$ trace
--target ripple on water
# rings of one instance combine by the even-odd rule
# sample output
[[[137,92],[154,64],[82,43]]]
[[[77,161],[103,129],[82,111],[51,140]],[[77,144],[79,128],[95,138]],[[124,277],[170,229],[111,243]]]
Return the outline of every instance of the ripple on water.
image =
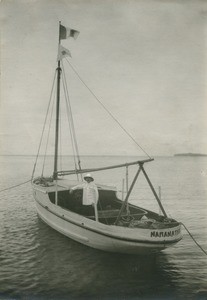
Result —
[[[59,234],[40,221],[36,214],[35,205],[32,195],[30,184],[0,194],[0,293],[17,299],[36,297],[36,299],[73,299],[83,297],[90,299],[151,299],[155,298],[160,299],[198,299],[206,295],[206,289],[207,267],[206,258],[185,231],[183,240],[173,247],[158,255],[147,258],[143,257],[104,253],[81,245]],[[155,184],[163,182],[162,194],[164,207],[169,210],[173,217],[177,217],[184,223],[206,250],[207,246],[206,237],[206,222],[207,218],[206,199],[206,189],[199,183],[197,165],[179,159],[179,165],[166,158],[158,160],[156,171],[152,168],[150,176]],[[6,162],[12,165],[11,170],[15,168],[19,171],[17,176],[8,172],[8,166],[0,183],[0,187],[4,188],[19,183],[20,178],[28,178],[28,159],[21,158]],[[145,198],[151,200],[149,193],[145,191],[145,185],[143,190],[137,188],[133,201],[140,205]],[[95,164],[102,163],[103,158],[96,158]],[[203,162],[202,168],[207,168],[207,160]],[[111,161],[107,156],[105,162],[108,166]],[[113,179],[106,175],[108,181]],[[193,191],[196,185],[198,190]],[[144,196],[139,192],[144,191]]]

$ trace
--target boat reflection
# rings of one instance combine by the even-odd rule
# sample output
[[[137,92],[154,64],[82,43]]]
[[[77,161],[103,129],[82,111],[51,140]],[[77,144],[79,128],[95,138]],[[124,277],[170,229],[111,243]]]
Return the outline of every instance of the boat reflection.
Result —
[[[36,236],[36,241],[39,245],[38,250],[35,251],[37,257],[33,259],[40,261],[40,257],[44,261],[42,273],[40,280],[44,287],[48,286],[46,296],[51,296],[51,290],[53,296],[63,298],[69,295],[74,298],[85,297],[107,299],[121,298],[125,297],[130,299],[136,297],[148,298],[149,299],[155,296],[164,297],[172,296],[176,297],[180,291],[180,285],[179,281],[182,276],[177,266],[170,259],[170,255],[163,252],[158,255],[146,256],[129,255],[103,252],[87,247],[65,237],[48,227],[38,219],[37,224],[39,229]],[[45,295],[45,289],[38,292]],[[47,280],[49,275],[50,281]]]

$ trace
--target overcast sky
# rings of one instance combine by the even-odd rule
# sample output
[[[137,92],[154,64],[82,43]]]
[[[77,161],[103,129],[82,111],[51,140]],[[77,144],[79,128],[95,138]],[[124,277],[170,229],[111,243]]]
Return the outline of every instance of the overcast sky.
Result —
[[[22,0],[1,0],[1,91],[0,114],[0,154],[36,154],[49,98],[56,64],[59,20],[66,26],[79,30],[80,34],[76,41],[70,39],[62,41],[62,45],[70,50],[72,54],[71,62],[89,87],[120,123],[150,155],[172,155],[179,152],[194,152],[207,153],[207,137],[206,66],[206,36],[207,2],[199,0],[191,1],[159,0]],[[69,77],[69,89],[74,97],[71,101],[73,109],[77,137],[81,154],[142,155],[140,150],[106,113],[77,80],[73,79],[72,73],[67,73]]]

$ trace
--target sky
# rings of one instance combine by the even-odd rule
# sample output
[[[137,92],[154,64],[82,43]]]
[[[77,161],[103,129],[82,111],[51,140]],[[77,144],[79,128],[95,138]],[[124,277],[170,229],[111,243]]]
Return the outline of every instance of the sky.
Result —
[[[207,153],[207,104],[206,100],[207,86],[206,70],[207,2],[199,0],[97,0],[1,0],[1,76],[0,121],[0,154],[19,155],[36,154],[49,99],[55,70],[57,64],[58,22],[61,21],[64,26],[76,29],[81,32],[76,41],[70,39],[62,41],[62,45],[73,53],[70,61],[89,88],[125,129],[150,156],[165,155],[169,156],[184,152]],[[142,151],[104,110],[77,79],[76,75],[70,69],[66,73],[69,78],[69,90],[80,155],[143,155]],[[49,151],[52,151],[53,140],[49,144]],[[65,61],[65,68],[70,66]],[[69,146],[67,154],[71,154]]]

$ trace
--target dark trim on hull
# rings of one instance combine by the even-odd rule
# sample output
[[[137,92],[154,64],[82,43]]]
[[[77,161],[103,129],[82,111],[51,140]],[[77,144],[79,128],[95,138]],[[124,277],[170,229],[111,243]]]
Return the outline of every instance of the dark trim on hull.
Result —
[[[46,210],[53,214],[54,215],[65,221],[77,226],[96,233],[102,235],[119,240],[129,242],[139,243],[155,245],[163,245],[164,248],[167,245],[172,245],[178,242],[182,239],[182,237],[176,240],[172,241],[163,241],[165,242],[159,241],[149,241],[139,240],[135,240],[128,238],[123,238],[115,236],[105,233],[103,233],[97,230],[86,227],[84,226],[86,225],[80,225],[79,223],[69,220],[64,217],[63,217],[56,213],[51,211],[47,206],[45,206],[36,199],[35,199],[38,203],[41,206]]]

